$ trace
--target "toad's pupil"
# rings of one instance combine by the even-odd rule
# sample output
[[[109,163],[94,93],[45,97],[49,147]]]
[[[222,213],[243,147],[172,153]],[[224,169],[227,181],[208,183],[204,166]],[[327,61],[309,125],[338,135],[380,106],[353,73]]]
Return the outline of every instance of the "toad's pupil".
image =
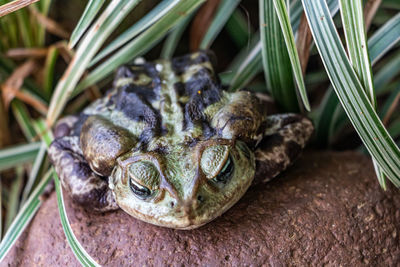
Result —
[[[135,195],[141,199],[145,199],[149,197],[151,194],[151,190],[144,186],[139,185],[135,182],[134,182],[132,178],[130,179],[129,180],[129,184],[130,188]]]
[[[234,165],[232,160],[230,156],[229,156],[225,165],[221,171],[214,179],[216,182],[226,184],[231,176],[233,172],[234,168]]]

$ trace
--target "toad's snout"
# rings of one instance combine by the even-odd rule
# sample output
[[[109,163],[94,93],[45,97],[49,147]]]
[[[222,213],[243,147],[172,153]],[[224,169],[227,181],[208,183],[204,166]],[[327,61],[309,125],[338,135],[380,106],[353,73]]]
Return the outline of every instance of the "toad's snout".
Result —
[[[201,210],[203,205],[204,205],[205,199],[202,195],[196,195],[198,196],[192,198],[181,200],[178,207],[177,208],[177,214],[181,213],[181,217],[183,218],[187,218],[191,220],[195,219],[197,216],[201,214]]]
[[[196,228],[204,224],[210,220],[214,218],[209,212],[206,201],[205,197],[202,195],[198,195],[192,198],[186,199],[181,199],[178,203],[173,205],[175,207],[171,207],[171,215],[175,217],[176,223],[179,223],[173,228],[180,229],[191,229]]]

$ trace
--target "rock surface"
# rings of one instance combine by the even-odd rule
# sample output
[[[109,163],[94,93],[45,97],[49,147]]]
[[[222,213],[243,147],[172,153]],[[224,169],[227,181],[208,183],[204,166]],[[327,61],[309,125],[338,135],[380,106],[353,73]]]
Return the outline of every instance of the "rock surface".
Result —
[[[157,265],[186,266],[201,265],[205,266],[240,265],[254,266],[265,265],[279,266],[286,265],[310,265],[349,266],[378,265],[392,266],[400,263],[400,195],[398,190],[392,188],[385,192],[379,188],[370,160],[366,157],[352,152],[307,152],[287,171],[277,179],[263,186],[250,189],[246,194],[232,209],[216,220],[196,230],[181,231],[162,228],[144,223],[133,218],[121,211],[103,214],[96,214],[85,211],[72,204],[69,198],[65,197],[68,214],[73,229],[76,235],[91,256],[104,266],[124,266],[129,265],[142,266]],[[53,193],[43,204],[30,226],[7,256],[1,266],[79,266],[66,240],[60,223],[55,194]]]

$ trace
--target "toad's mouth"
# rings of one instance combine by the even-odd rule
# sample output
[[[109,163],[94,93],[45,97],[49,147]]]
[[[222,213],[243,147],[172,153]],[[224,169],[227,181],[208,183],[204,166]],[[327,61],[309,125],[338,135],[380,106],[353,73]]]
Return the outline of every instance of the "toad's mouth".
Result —
[[[252,179],[250,179],[248,184],[245,185],[240,191],[233,194],[228,201],[216,203],[211,199],[196,198],[192,200],[184,201],[175,204],[171,208],[171,199],[164,203],[148,203],[148,207],[144,207],[143,203],[135,207],[132,203],[127,204],[121,199],[118,205],[128,214],[138,219],[154,225],[181,230],[189,230],[198,228],[204,225],[220,216],[233,206],[244,194],[247,190],[251,183]]]

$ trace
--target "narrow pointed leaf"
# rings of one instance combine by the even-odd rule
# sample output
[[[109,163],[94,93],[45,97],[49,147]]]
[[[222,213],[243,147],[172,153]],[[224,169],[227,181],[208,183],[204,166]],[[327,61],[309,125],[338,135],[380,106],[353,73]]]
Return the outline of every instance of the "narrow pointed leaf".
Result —
[[[373,67],[378,61],[381,58],[400,40],[400,17],[400,13],[386,23],[374,33],[368,41],[368,45],[371,63]],[[340,106],[336,95],[331,87],[330,87],[325,94],[324,99],[319,108],[319,115],[316,121],[316,126],[317,140],[320,145],[326,144],[326,138],[330,139],[328,132],[335,133],[337,130],[336,126],[338,123],[334,121],[332,116],[337,108],[341,109],[342,115],[335,117],[338,118],[345,116],[343,110]],[[379,71],[375,77],[374,85],[378,94],[385,87],[381,85],[386,83],[389,79],[383,76],[392,75],[397,68],[387,67],[387,65],[383,68],[390,68],[390,71]],[[396,61],[395,58],[391,63]]]
[[[24,163],[33,161],[35,158],[40,148],[40,142],[35,142],[37,143],[33,143],[21,145],[17,145],[9,148],[1,149],[0,152],[0,171],[13,167],[20,165]]]
[[[230,90],[235,90],[244,86],[254,78],[257,74],[261,72],[263,68],[262,61],[261,50],[258,50],[259,55],[254,53],[254,51],[259,44],[254,42],[253,44],[254,36],[251,41],[249,46],[242,49],[234,59],[229,67],[227,68],[226,72],[222,75],[224,83],[232,84]],[[300,22],[301,15],[303,10],[300,0],[296,0],[291,4],[290,17],[291,25],[293,30],[297,29]],[[332,15],[336,14],[339,7],[338,0],[328,0],[328,4]],[[241,71],[240,73],[236,73],[239,68]],[[261,42],[258,38],[256,42]],[[248,60],[247,58],[252,59],[254,60]],[[257,60],[260,62],[253,62]],[[231,79],[234,77],[234,80]]]
[[[299,110],[295,88],[293,80],[292,68],[282,32],[280,27],[278,18],[274,9],[273,0],[259,0],[260,12],[260,31],[262,47],[262,58],[265,78],[268,89],[272,94],[275,101],[281,106],[284,111],[290,111],[295,112]]]
[[[369,51],[371,59],[372,65],[377,61],[400,40],[400,12],[395,16],[393,17],[375,32],[368,42]]]
[[[214,18],[200,44],[200,48],[203,49],[209,49],[211,45],[222,29],[229,18],[240,2],[240,0],[222,0],[219,5],[218,9]]]
[[[52,167],[50,171],[54,180],[57,197],[57,201],[60,215],[61,223],[68,242],[74,254],[81,264],[83,266],[100,266],[86,251],[80,243],[76,237],[73,232],[67,216],[64,202],[63,197],[61,185],[58,177],[56,173]],[[38,120],[34,125],[38,132],[42,132],[42,140],[45,145],[49,146],[53,140],[53,136],[51,132],[47,127],[46,123],[42,120]]]
[[[400,51],[395,54],[389,60],[385,62],[385,64],[377,73],[375,77],[375,85],[377,95],[387,92],[386,88],[387,88],[389,83],[393,81],[396,76],[400,73]]]
[[[92,66],[97,63],[128,42],[159,20],[169,12],[171,12],[181,0],[164,0],[159,4],[155,7],[136,23],[110,43],[106,48],[102,49],[96,57],[91,61],[90,66]]]
[[[324,0],[303,0],[302,2],[315,42],[323,63],[336,93],[341,101],[342,105],[363,142],[372,156],[376,161],[390,180],[397,186],[400,186],[400,151],[381,122],[363,89],[363,87],[347,58],[347,56],[334,25],[327,6]]]
[[[342,19],[346,39],[348,54],[349,52],[350,61],[358,77],[364,88],[366,93],[369,97],[370,102],[374,107],[376,101],[375,96],[371,66],[369,57],[364,23],[363,18],[363,8],[361,0],[340,0]]]
[[[356,73],[371,104],[376,108],[376,101],[371,64],[369,56],[365,30],[363,6],[361,0],[340,0],[342,19],[342,24],[343,24],[350,61]],[[383,188],[386,188],[385,177],[378,163],[373,160],[373,165],[379,182]]]
[[[176,25],[176,26],[169,34],[164,43],[161,53],[161,58],[168,59],[172,58],[173,55],[180,40],[183,33],[184,32],[193,16],[192,17],[193,13],[192,15],[188,16]]]
[[[0,263],[2,261],[18,238],[22,233],[38,210],[41,204],[40,196],[51,179],[52,172],[48,171],[44,176],[41,181],[37,186],[21,209],[6,233],[0,244]]]
[[[21,129],[24,134],[27,141],[31,142],[33,141],[35,136],[36,136],[36,133],[34,129],[31,124],[31,118],[28,112],[28,110],[25,104],[19,100],[18,99],[14,99],[11,104],[11,107],[14,115]]]
[[[110,3],[82,40],[73,59],[69,65],[63,76],[60,80],[52,97],[47,117],[47,124],[52,126],[61,113],[69,97],[95,54],[114,30],[129,13],[139,2],[139,0],[113,0]]]
[[[226,23],[225,28],[228,32],[233,40],[239,48],[243,47],[248,44],[250,38],[253,32],[253,30],[250,24],[249,18],[245,19],[247,18],[237,9],[236,9]]]
[[[45,66],[43,74],[44,86],[44,91],[46,94],[47,99],[49,99],[52,92],[53,87],[53,83],[55,67],[58,55],[58,50],[59,49],[54,46],[50,46],[48,54],[46,58]]]
[[[305,107],[307,111],[310,111],[310,106],[304,82],[301,66],[296,46],[292,29],[290,23],[284,0],[275,0],[273,1],[276,13],[278,17],[281,28],[290,60],[293,72],[297,85],[299,94]]]
[[[10,187],[8,200],[7,203],[7,212],[5,218],[5,229],[9,228],[9,227],[12,223],[12,222],[18,211],[18,208],[20,199],[20,195],[22,188],[24,177],[24,171],[21,165],[16,168],[15,176]]]
[[[73,232],[73,231],[68,220],[68,217],[66,212],[65,207],[63,196],[62,189],[59,179],[54,170],[53,175],[57,197],[57,201],[62,225],[68,242],[72,250],[79,261],[83,266],[100,266],[85,250],[80,243]]]
[[[45,160],[47,151],[47,146],[42,141],[41,146],[39,152],[38,152],[29,175],[28,179],[24,188],[22,196],[21,203],[24,204],[32,190],[37,179],[41,168],[44,164],[43,164]]]
[[[90,72],[88,76],[78,84],[73,94],[73,96],[77,94],[89,86],[103,79],[114,71],[119,66],[131,61],[136,57],[145,53],[163,38],[169,30],[196,9],[205,0],[186,0],[180,2],[177,6],[153,25],[116,52],[116,53],[100,65]],[[177,16],[176,14],[182,14]]]
[[[243,87],[254,78],[255,75],[259,73],[262,69],[262,62],[261,53],[262,45],[259,41],[254,48],[249,52],[246,58],[244,58],[241,65],[239,65],[237,69],[232,70],[235,75],[233,77],[231,81],[230,91],[234,91]]]
[[[79,21],[77,25],[72,33],[70,38],[69,47],[72,48],[76,45],[86,30],[90,25],[98,13],[103,4],[104,4],[105,0],[89,0],[88,4],[86,6],[82,16],[81,16]]]

